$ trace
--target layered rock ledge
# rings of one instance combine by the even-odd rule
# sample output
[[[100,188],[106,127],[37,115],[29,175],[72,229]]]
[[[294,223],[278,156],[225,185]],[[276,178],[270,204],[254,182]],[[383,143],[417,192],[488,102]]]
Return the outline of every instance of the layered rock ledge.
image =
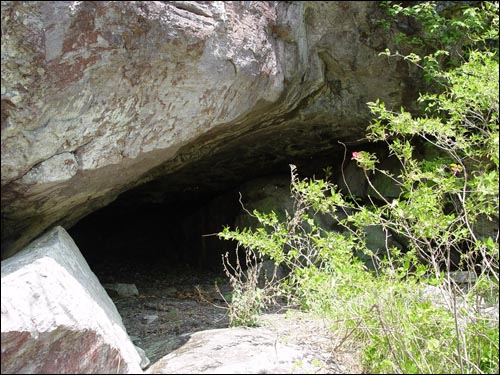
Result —
[[[407,63],[381,58],[378,53],[392,46],[391,35],[378,24],[384,13],[375,2],[209,2],[173,1],[89,2],[69,1],[27,2],[3,1],[1,14],[2,36],[1,138],[2,258],[9,257],[42,232],[57,225],[69,228],[84,216],[113,201],[124,191],[158,179],[156,199],[161,200],[172,190],[199,189],[223,189],[292,162],[309,161],[336,153],[338,139],[348,143],[359,141],[369,120],[367,102],[380,98],[390,106],[408,105],[417,95],[419,81]],[[169,179],[175,172],[179,178]]]

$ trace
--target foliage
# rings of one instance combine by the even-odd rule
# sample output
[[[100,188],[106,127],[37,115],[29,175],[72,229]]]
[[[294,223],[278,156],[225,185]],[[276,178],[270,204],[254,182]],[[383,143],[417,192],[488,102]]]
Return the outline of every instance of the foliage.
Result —
[[[244,268],[237,255],[235,266],[230,263],[227,252],[222,258],[224,269],[232,287],[232,293],[228,296],[223,296],[228,305],[228,314],[230,321],[230,326],[245,326],[251,327],[259,325],[259,318],[264,309],[274,303],[276,297],[280,295],[278,287],[281,280],[277,279],[276,272],[268,277],[265,275],[263,284],[261,281],[263,273],[262,266],[262,257],[248,247],[245,251],[245,255]]]
[[[415,26],[403,31],[396,29],[394,38],[398,45],[398,50],[393,55],[404,59],[423,68],[426,79],[436,82],[439,72],[462,64],[470,51],[475,49],[490,50],[498,55],[498,2],[480,2],[479,6],[472,6],[462,2],[442,3],[434,1],[421,2],[411,6],[391,1],[382,1],[381,6],[386,9],[387,17],[379,21],[387,31],[394,30],[393,25],[407,22],[411,24],[413,19],[417,21]],[[391,55],[391,51],[387,50],[384,54]]]
[[[391,155],[399,160],[400,169],[397,175],[378,167],[377,155],[364,151],[353,151],[351,159],[362,169],[373,192],[372,204],[363,204],[343,196],[336,186],[326,180],[299,179],[293,165],[291,194],[295,202],[294,210],[281,221],[275,213],[252,212],[262,226],[238,230],[224,229],[220,238],[235,240],[257,259],[266,257],[290,270],[289,277],[269,294],[262,293],[270,299],[278,293],[285,294],[291,302],[334,318],[339,345],[353,339],[364,344],[366,371],[377,373],[498,373],[498,321],[484,314],[485,304],[498,304],[498,232],[493,236],[482,229],[485,222],[498,222],[498,169],[499,163],[498,94],[499,90],[498,41],[498,3],[483,3],[478,7],[467,5],[457,17],[446,17],[437,12],[437,4],[428,2],[406,7],[395,5],[388,8],[391,17],[417,17],[421,26],[419,40],[400,37],[398,41],[416,49],[407,54],[384,52],[388,56],[403,59],[422,68],[431,82],[441,89],[421,95],[422,114],[417,116],[403,109],[395,110],[378,101],[368,104],[374,117],[367,134],[369,141],[386,143]],[[382,253],[367,249],[364,229],[375,225],[381,227],[388,238]],[[372,183],[373,174],[383,174],[400,187],[399,197],[388,200]],[[258,304],[257,310],[241,297],[236,314],[253,313],[262,308],[264,301],[259,294],[249,294],[251,300]],[[473,280],[464,287],[455,280],[452,271],[456,268],[467,271]],[[370,272],[355,254],[364,254],[374,260],[375,272]],[[392,236],[400,237],[406,248],[390,247],[388,239]],[[325,218],[343,230],[329,231],[319,223]],[[438,299],[429,295],[430,290],[438,294]]]
[[[257,278],[254,272],[249,274],[245,274],[238,259],[236,267],[232,267],[228,260],[228,253],[223,259],[223,263],[233,291],[232,292],[230,298],[224,297],[228,303],[229,311],[230,326],[256,326],[258,322],[258,318],[264,306],[263,290],[257,287]],[[250,256],[249,251],[246,255]]]

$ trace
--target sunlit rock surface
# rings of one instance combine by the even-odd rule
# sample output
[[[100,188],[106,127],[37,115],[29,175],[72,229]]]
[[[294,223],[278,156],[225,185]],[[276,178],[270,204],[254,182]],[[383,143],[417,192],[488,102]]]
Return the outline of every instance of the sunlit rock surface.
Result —
[[[79,251],[75,244],[63,228],[57,227],[14,256],[1,263],[1,373],[143,373],[140,366],[141,358],[127,334],[118,311]]]

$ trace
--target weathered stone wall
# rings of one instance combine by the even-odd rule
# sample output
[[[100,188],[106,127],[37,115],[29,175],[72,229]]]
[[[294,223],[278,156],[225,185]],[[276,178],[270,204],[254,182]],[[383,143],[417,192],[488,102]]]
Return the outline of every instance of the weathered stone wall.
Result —
[[[419,92],[414,77],[407,64],[381,58],[378,53],[391,45],[391,36],[376,23],[382,14],[376,2],[193,2],[189,1],[119,2],[60,1],[34,2],[3,1],[1,17],[2,35],[1,53],[2,59],[1,115],[2,257],[9,256],[47,228],[57,224],[67,227],[92,211],[109,203],[125,190],[217,153],[227,162],[223,175],[234,171],[229,159],[242,148],[249,167],[265,153],[272,160],[328,149],[338,139],[356,140],[362,133],[369,119],[366,103],[380,97],[388,106],[406,104]]]

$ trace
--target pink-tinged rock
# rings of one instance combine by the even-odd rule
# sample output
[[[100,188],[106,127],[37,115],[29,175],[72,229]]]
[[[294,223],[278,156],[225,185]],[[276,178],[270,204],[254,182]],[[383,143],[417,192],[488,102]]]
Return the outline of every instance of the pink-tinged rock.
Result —
[[[1,262],[1,373],[142,373],[139,355],[127,334],[118,311],[79,251],[73,240],[62,227],[56,227],[14,256]]]

